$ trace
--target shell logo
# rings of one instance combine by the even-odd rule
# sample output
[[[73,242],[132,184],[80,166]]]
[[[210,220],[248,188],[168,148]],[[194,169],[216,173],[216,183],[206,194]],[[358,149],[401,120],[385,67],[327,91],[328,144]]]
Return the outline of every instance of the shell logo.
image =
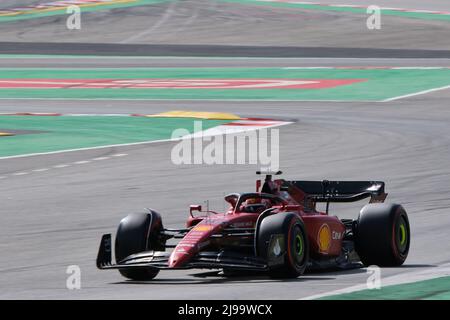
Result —
[[[323,224],[320,228],[318,234],[317,240],[318,242],[319,252],[327,253],[329,248],[331,244],[331,232],[330,228],[327,224]]]

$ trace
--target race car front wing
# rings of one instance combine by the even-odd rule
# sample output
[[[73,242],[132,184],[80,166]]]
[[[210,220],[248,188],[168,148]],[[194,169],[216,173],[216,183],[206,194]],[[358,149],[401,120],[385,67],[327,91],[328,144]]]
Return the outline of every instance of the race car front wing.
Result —
[[[130,255],[116,264],[112,263],[112,239],[111,234],[106,234],[102,236],[96,263],[98,269],[115,269],[138,268],[171,269],[191,269],[195,268],[202,269],[220,269],[224,268],[245,270],[262,271],[267,270],[268,266],[263,259],[238,253],[221,251],[220,252],[210,251],[200,252],[182,267],[175,268],[169,267],[168,263],[171,252],[159,251],[146,251]]]

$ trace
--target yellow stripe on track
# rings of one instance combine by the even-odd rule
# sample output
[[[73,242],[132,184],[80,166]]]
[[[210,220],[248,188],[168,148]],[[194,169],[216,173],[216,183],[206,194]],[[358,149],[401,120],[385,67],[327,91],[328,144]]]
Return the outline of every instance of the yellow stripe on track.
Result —
[[[157,114],[149,115],[144,115],[147,117],[154,117],[177,118],[194,118],[212,120],[238,120],[242,119],[238,116],[230,113],[214,112],[207,112],[185,111],[168,111],[170,112],[165,112]]]

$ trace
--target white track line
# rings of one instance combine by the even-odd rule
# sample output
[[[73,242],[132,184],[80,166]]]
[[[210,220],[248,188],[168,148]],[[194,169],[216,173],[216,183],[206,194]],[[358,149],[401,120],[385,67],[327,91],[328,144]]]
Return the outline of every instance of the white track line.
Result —
[[[287,3],[297,4],[310,5],[320,5],[320,6],[333,8],[334,7],[343,7],[354,8],[365,9],[369,6],[367,5],[343,4],[334,4],[318,2],[306,2],[291,0],[284,1],[274,0],[252,0],[258,2],[264,2]],[[450,12],[446,11],[427,10],[421,9],[410,9],[406,8],[388,7],[380,7],[381,10],[388,11],[392,11],[412,13],[427,13],[437,15],[450,15]]]
[[[398,275],[390,276],[385,278],[381,278],[381,286],[387,286],[410,283],[422,281],[445,276],[450,276],[450,263],[446,263],[435,267],[424,270],[418,271],[414,271],[405,273],[401,273]],[[303,298],[298,299],[300,300],[312,300],[335,295],[345,294],[368,289],[366,283],[358,285],[352,286],[342,289],[335,290],[325,293],[310,296]]]
[[[209,102],[341,102],[345,103],[352,102],[381,102],[374,100],[315,100],[305,99],[301,100],[295,99],[178,99],[174,98],[160,99],[147,98],[149,99],[139,98],[134,99],[124,98],[33,98],[8,98],[0,97],[0,100],[22,100],[45,101],[110,101],[150,101],[165,102],[169,101],[184,102],[200,102],[204,101]]]
[[[170,60],[205,60],[240,60],[244,59],[249,60],[277,60],[281,59],[294,60],[328,60],[332,59],[336,61],[339,60],[369,60],[371,59],[393,61],[392,60],[398,61],[406,60],[404,61],[413,60],[428,60],[428,58],[419,58],[415,59],[411,58],[382,58],[384,57],[376,58],[354,58],[340,57],[338,58],[316,57],[247,57],[243,56],[239,57],[203,57],[189,56],[185,57],[175,56],[108,56],[82,55],[78,56],[62,55],[36,55],[18,54],[16,55],[0,54],[0,59],[66,59],[99,59],[106,60],[110,59],[129,60],[144,59],[155,60],[159,59]],[[448,60],[448,58],[437,58],[434,60]],[[41,68],[40,66],[35,68]]]
[[[29,173],[27,172],[18,172],[11,174],[14,176],[19,176],[26,175]]]
[[[321,69],[344,70],[353,70],[357,71],[361,70],[365,71],[370,70],[378,70],[382,71],[387,70],[445,70],[450,69],[450,67],[444,66],[405,66],[401,67],[389,66],[375,66],[371,67],[361,66],[348,66],[350,67],[342,66],[343,67],[337,66],[293,66],[289,67],[282,67],[282,69],[289,70],[299,70],[303,69],[310,70]]]
[[[84,160],[75,162],[73,163],[77,165],[83,164],[86,164],[92,162],[87,160]]]
[[[129,155],[125,153],[121,153],[119,154],[114,154],[109,157],[101,157],[95,158],[91,160],[86,160],[74,162],[70,164],[63,164],[55,165],[50,168],[44,168],[34,169],[30,171],[32,172],[18,172],[10,174],[9,176],[20,176],[29,174],[35,172],[33,173],[38,173],[48,171],[52,169],[57,169],[70,167],[73,165],[77,165],[89,163],[92,161],[98,161],[110,159],[113,157],[121,157]],[[8,174],[4,176],[0,176],[0,180],[8,178]]]
[[[57,151],[37,153],[28,154],[12,156],[0,157],[0,160],[22,158],[34,156],[47,155],[57,154],[80,151],[96,150],[101,149],[116,147],[132,146],[139,145],[159,143],[166,142],[171,142],[180,141],[188,137],[182,137],[180,138],[175,138],[158,140],[154,140],[138,142],[131,143],[117,144],[101,146],[81,148],[63,150]],[[266,128],[271,128],[285,125],[290,124],[293,122],[281,121],[276,125],[263,127]],[[83,164],[91,161],[79,161],[74,164]],[[250,127],[248,128],[253,128],[253,130],[261,129],[262,128]],[[122,154],[116,155],[117,157],[122,156]],[[226,128],[230,129],[231,125]],[[222,134],[223,132],[219,133]]]
[[[35,153],[20,155],[12,156],[0,157],[0,160],[8,159],[21,158],[29,157],[33,156],[48,155],[66,153],[70,152],[83,151],[102,149],[116,147],[131,146],[136,145],[149,144],[163,142],[167,142],[181,140],[179,139],[164,139],[166,140],[147,141],[132,143],[118,144],[101,146],[93,147],[79,148],[75,149],[71,149],[56,151],[49,152]],[[82,162],[85,163],[87,162]],[[75,163],[78,164],[80,163]]]
[[[405,95],[390,98],[380,101],[383,102],[388,102],[397,100],[405,98],[413,97],[414,96],[421,95],[429,93],[443,90],[448,89],[450,88],[450,84],[446,86],[440,87],[422,91],[417,92]]]
[[[91,160],[96,161],[100,161],[110,159],[110,157],[96,157],[98,158],[94,158]]]
[[[56,165],[52,167],[54,168],[65,168],[71,166],[68,164],[59,164],[61,165]]]

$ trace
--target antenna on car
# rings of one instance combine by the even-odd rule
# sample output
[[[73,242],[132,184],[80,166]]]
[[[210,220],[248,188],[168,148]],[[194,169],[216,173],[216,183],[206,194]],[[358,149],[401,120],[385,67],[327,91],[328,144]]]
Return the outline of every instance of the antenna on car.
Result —
[[[280,170],[276,171],[264,170],[260,170],[256,171],[256,174],[259,175],[265,174],[267,176],[277,175],[281,175],[283,172]]]
[[[328,216],[330,200],[329,191],[330,182],[327,180],[322,180],[321,184],[322,186],[322,196],[325,200],[326,198],[326,213]]]
[[[255,174],[260,175],[265,174],[265,181],[262,190],[262,192],[268,193],[272,193],[270,185],[272,184],[272,175],[281,175],[282,173],[282,171],[280,170],[276,171],[264,170],[259,170],[255,172],[257,173]],[[258,193],[261,185],[261,180],[257,180],[257,184],[256,189]],[[269,189],[269,190],[267,189],[268,187]]]
[[[255,174],[260,175],[264,174],[266,175],[265,179],[266,181],[270,181],[272,179],[272,175],[281,175],[282,173],[282,171],[280,170],[276,171],[264,170],[259,170],[255,172],[257,173]]]

